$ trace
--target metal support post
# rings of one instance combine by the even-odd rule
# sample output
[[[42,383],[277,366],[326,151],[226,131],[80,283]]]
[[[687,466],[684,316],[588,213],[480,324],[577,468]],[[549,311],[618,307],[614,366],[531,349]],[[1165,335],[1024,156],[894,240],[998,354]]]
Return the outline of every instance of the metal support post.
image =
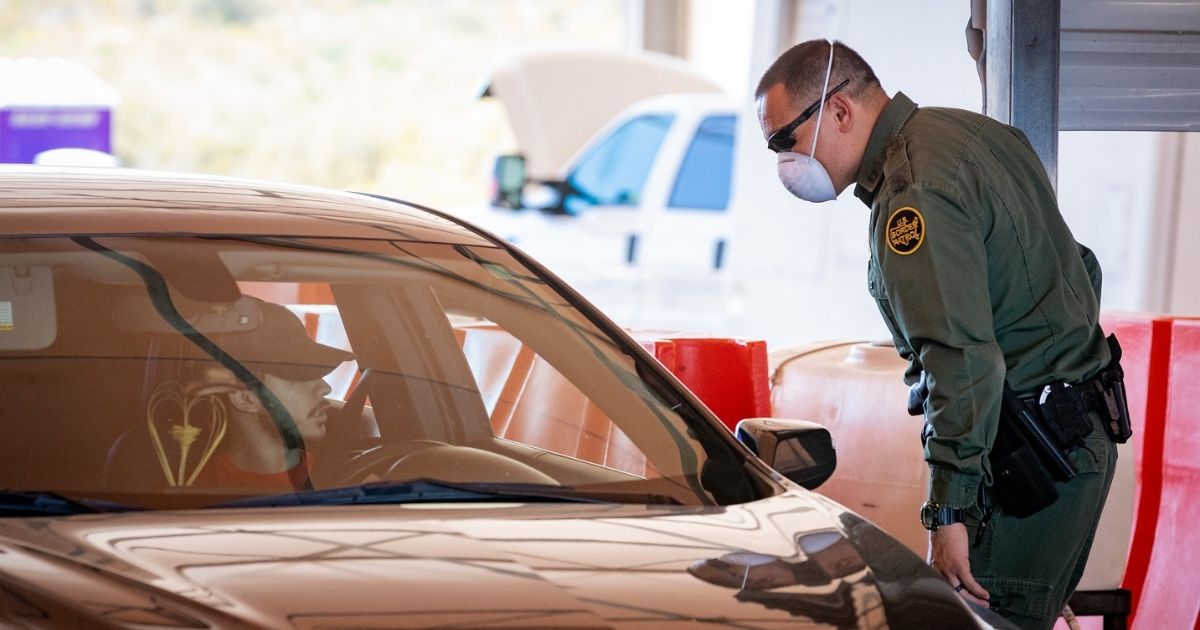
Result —
[[[987,16],[986,75],[986,92],[985,113],[999,121],[1015,126],[1026,134],[1045,167],[1052,183],[1056,184],[1059,100],[1059,84],[1060,0],[989,0]]]

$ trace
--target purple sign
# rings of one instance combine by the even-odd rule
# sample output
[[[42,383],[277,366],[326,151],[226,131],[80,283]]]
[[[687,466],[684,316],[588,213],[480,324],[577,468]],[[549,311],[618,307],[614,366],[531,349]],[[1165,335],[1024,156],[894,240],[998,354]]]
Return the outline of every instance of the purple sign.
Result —
[[[0,163],[33,163],[36,155],[47,150],[59,148],[82,148],[111,153],[111,110],[106,107],[53,107],[14,106],[0,109]]]

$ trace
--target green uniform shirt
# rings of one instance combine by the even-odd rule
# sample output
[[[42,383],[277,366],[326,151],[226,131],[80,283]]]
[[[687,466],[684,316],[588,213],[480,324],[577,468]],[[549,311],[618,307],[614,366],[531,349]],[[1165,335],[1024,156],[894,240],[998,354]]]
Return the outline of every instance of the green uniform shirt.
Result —
[[[931,468],[930,502],[964,508],[976,504],[980,483],[991,483],[987,456],[996,435],[1004,379],[1018,392],[1056,381],[1079,382],[1090,377],[1109,362],[1109,352],[1098,324],[1100,269],[1092,253],[1075,240],[1059,212],[1053,189],[1035,152],[1020,131],[978,114],[948,108],[920,108],[899,92],[882,113],[871,134],[854,193],[871,208],[868,286],[893,336],[900,355],[911,362],[905,378],[911,385],[924,369],[929,392],[923,411],[932,432],[925,444],[925,457]]]

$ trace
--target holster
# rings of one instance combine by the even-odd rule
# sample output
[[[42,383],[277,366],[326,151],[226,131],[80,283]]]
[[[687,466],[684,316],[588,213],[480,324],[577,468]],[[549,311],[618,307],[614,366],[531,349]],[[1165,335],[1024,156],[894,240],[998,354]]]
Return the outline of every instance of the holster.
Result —
[[[1029,516],[1054,503],[1059,497],[1054,485],[1055,479],[1070,480],[1077,472],[1048,433],[1043,421],[1026,406],[1018,395],[1005,382],[996,440],[988,456],[992,472],[992,490],[997,502],[1005,512],[1017,517]]]
[[[994,447],[988,456],[992,473],[991,490],[996,501],[1004,511],[1018,518],[1029,516],[1054,503],[1059,498],[1053,480],[1029,444],[1019,435],[1019,431],[1010,422],[1001,422]]]
[[[1077,472],[1046,433],[1040,422],[1005,382],[1002,408],[996,439],[988,455],[992,476],[991,490],[997,503],[1008,513],[1017,517],[1029,516],[1054,503],[1058,497],[1051,469],[1063,480],[1072,478]],[[921,379],[910,388],[909,414],[918,415],[928,392],[923,373]],[[922,445],[931,436],[932,428],[927,422],[922,428]]]
[[[1122,351],[1115,335],[1110,334],[1107,339],[1112,359],[1107,367],[1099,372],[1089,383],[1093,384],[1090,391],[1084,390],[1085,397],[1092,396],[1089,406],[1099,412],[1104,420],[1110,439],[1117,444],[1124,443],[1133,435],[1124,381],[1124,373],[1120,363]]]

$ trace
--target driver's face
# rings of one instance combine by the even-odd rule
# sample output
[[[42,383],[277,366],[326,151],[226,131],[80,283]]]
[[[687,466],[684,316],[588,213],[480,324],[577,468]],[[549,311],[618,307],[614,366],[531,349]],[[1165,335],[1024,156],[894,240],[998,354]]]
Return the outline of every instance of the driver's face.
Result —
[[[331,387],[321,378],[305,381],[288,380],[268,373],[263,375],[262,381],[265,387],[271,391],[289,413],[306,443],[321,440],[325,435],[329,404],[324,397],[331,392]]]

